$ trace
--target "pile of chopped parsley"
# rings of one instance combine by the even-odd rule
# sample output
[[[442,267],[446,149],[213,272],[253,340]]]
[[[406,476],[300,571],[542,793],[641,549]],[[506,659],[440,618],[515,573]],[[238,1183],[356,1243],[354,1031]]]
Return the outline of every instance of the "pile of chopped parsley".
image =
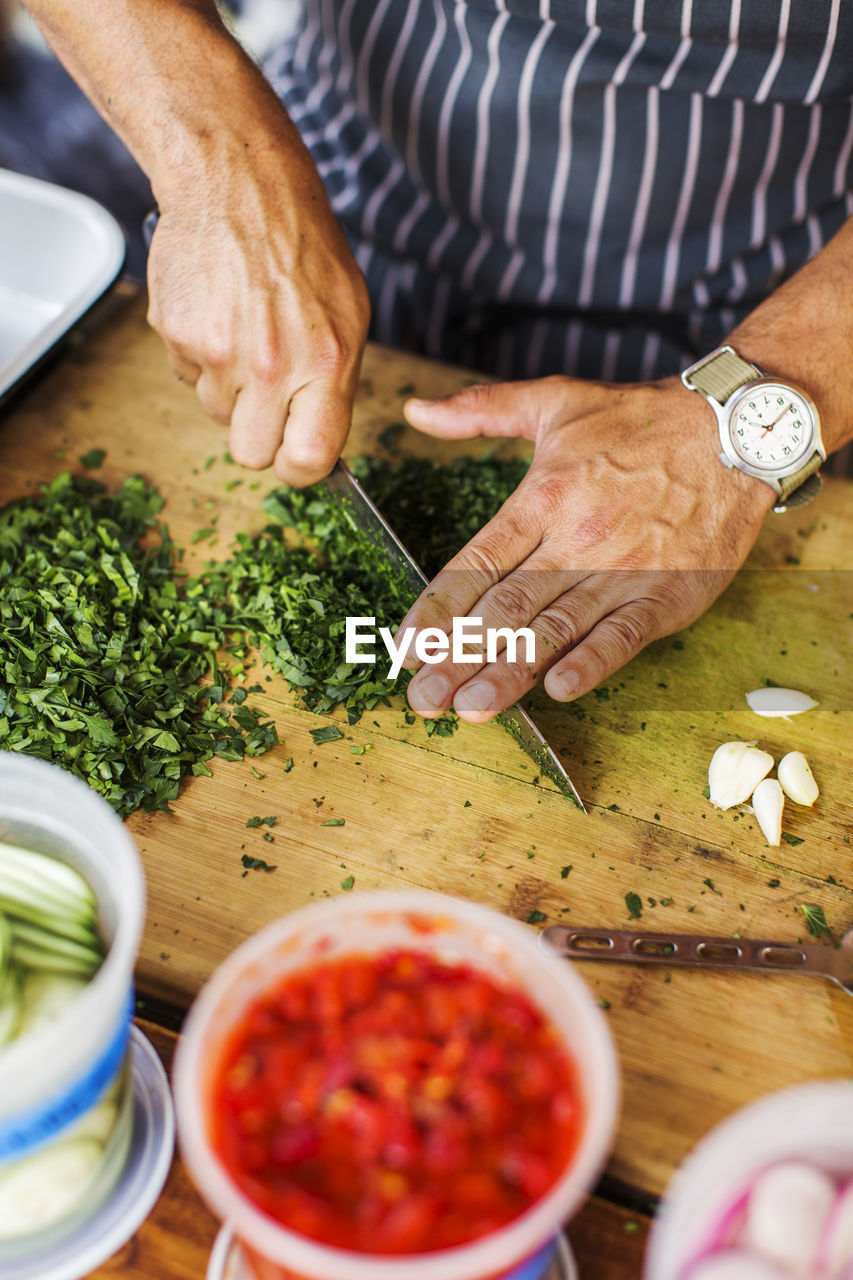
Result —
[[[513,458],[503,459],[487,455],[480,458],[461,456],[446,466],[424,458],[407,458],[395,464],[379,458],[361,458],[351,465],[366,490],[425,574],[431,578],[495,515],[502,504],[522,481],[529,465],[527,459]]]
[[[244,688],[230,689],[231,676],[219,665],[223,650],[243,658],[247,643],[298,692],[306,708],[325,714],[343,703],[350,723],[406,687],[408,672],[391,682],[378,663],[347,664],[342,658],[347,615],[376,616],[377,624],[395,627],[413,601],[381,547],[353,525],[347,506],[320,486],[305,490],[275,489],[263,502],[270,522],[258,535],[239,534],[227,560],[208,563],[200,575],[182,582],[177,549],[158,518],[164,500],[137,476],[110,495],[101,484],[64,473],[32,495],[0,508],[0,748],[25,752],[61,765],[91,784],[120,814],[168,808],[186,774],[210,774],[206,763],[214,754],[232,760],[261,754],[277,742],[275,726],[247,702]],[[370,459],[358,464],[362,481],[428,575],[437,571],[496,511],[524,474],[525,462],[461,459],[450,467],[412,458],[397,464]],[[449,732],[447,723],[426,721],[427,732]]]
[[[222,634],[200,619],[194,604],[179,591],[174,544],[156,518],[164,502],[158,493],[138,478],[128,479],[116,494],[106,493],[102,485],[63,473],[34,496],[12,502],[0,510],[0,748],[30,754],[65,767],[97,789],[119,814],[167,808],[185,774],[210,774],[206,762],[215,754],[231,760],[261,754],[277,741],[274,726],[255,709],[217,705],[225,696],[228,682],[215,665]]]

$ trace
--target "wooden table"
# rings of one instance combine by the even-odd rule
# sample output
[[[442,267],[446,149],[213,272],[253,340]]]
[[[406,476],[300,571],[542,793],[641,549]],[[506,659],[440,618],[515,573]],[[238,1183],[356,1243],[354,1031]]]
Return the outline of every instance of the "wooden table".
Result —
[[[747,568],[707,615],[681,635],[655,643],[603,687],[568,707],[534,694],[532,714],[562,757],[590,812],[585,817],[546,782],[502,728],[462,726],[450,739],[428,738],[419,722],[409,727],[399,706],[371,713],[336,742],[315,746],[308,732],[319,720],[300,708],[278,677],[258,701],[276,719],[282,744],[253,765],[214,762],[214,779],[189,779],[171,814],[135,814],[128,823],[146,865],[150,901],[137,978],[150,1020],[142,1025],[168,1059],[176,1025],[168,1010],[182,1010],[215,965],[247,935],[295,906],[340,892],[350,877],[356,889],[417,885],[469,896],[525,921],[534,910],[551,922],[626,927],[626,892],[641,895],[643,928],[795,940],[805,932],[801,903],[818,903],[836,932],[853,920],[851,644],[853,516],[849,480],[832,479],[814,505],[768,521]],[[689,1148],[730,1111],[770,1090],[811,1078],[849,1075],[853,1066],[853,1001],[831,983],[791,977],[586,964],[580,970],[607,1011],[623,1065],[624,1107],[605,1180],[569,1230],[584,1280],[638,1277],[651,1203]],[[7,417],[0,438],[0,499],[26,494],[96,446],[108,452],[100,477],[112,486],[141,471],[166,497],[164,516],[191,566],[212,553],[191,547],[190,534],[218,515],[220,555],[236,530],[255,530],[265,522],[258,501],[273,479],[241,472],[223,460],[226,440],[171,372],[158,338],[146,328],[141,301],[125,305],[63,360]],[[776,756],[798,747],[809,756],[823,792],[813,811],[789,807],[784,828],[799,842],[769,849],[751,816],[715,811],[703,796],[708,760],[719,742],[758,738]],[[215,1227],[178,1162],[151,1221],[96,1276],[201,1280]],[[366,356],[349,453],[375,449],[378,432],[400,419],[405,394],[443,395],[467,381],[464,372],[373,347]],[[743,695],[766,680],[809,690],[821,706],[791,723],[756,719]],[[400,449],[448,458],[455,451],[406,430]],[[272,845],[244,823],[253,814],[278,814]],[[275,873],[243,873],[243,851],[276,863]]]

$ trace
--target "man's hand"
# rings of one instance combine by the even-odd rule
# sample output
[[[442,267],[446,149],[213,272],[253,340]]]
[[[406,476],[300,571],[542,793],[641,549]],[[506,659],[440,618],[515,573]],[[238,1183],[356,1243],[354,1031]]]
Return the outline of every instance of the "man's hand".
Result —
[[[416,428],[440,437],[523,436],[536,443],[529,474],[491,522],[451,561],[420,597],[400,627],[436,627],[448,634],[453,616],[482,617],[484,627],[531,627],[536,637],[536,663],[507,662],[505,653],[489,664],[455,665],[449,660],[423,667],[408,686],[409,703],[416,712],[431,717],[453,706],[463,719],[482,723],[513,703],[544,676],[547,693],[560,702],[582,695],[620,668],[649,642],[685,627],[708,608],[745,560],[774,497],[769,485],[721,465],[716,427],[711,410],[676,379],[621,387],[556,377],[531,382],[472,387],[442,402],[409,400],[404,412]]]
[[[253,469],[273,465],[279,480],[299,487],[319,480],[331,470],[347,438],[369,316],[366,287],[328,203],[323,186],[297,136],[289,136],[282,121],[283,140],[276,150],[234,149],[224,162],[211,161],[202,188],[187,182],[171,182],[149,253],[149,321],[163,337],[175,372],[196,389],[201,405],[215,420],[230,427],[230,451],[236,462]]]
[[[272,88],[222,24],[212,0],[52,0],[26,0],[59,56],[136,158],[150,180],[161,215],[149,257],[150,321],[163,337],[176,373],[196,388],[202,406],[218,421],[231,426],[230,449],[235,460],[255,469],[273,465],[280,480],[299,486],[321,479],[332,468],[347,436],[369,315],[366,287],[308,152]]]

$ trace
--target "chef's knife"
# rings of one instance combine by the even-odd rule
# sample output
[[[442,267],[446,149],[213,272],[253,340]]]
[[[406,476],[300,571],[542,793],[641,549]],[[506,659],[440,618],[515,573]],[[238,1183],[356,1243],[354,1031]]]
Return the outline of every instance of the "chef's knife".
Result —
[[[399,570],[401,580],[414,600],[427,584],[427,579],[388,523],[343,460],[339,460],[332,472],[323,482],[328,490],[348,502],[355,527],[369,535],[383,547],[393,565]],[[585,813],[585,806],[562,764],[526,711],[517,703],[496,717],[518,742],[544,775],[551,779],[559,789]]]

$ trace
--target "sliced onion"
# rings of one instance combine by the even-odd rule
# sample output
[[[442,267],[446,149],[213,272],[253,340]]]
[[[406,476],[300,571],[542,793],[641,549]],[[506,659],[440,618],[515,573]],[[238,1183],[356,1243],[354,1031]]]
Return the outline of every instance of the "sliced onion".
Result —
[[[826,1220],[818,1252],[818,1260],[820,1267],[820,1273],[830,1280],[853,1280],[853,1182],[848,1182],[840,1190]]]
[[[690,1267],[683,1275],[683,1280],[790,1280],[790,1272],[779,1268],[775,1263],[750,1250],[738,1249],[727,1250],[723,1252],[707,1256]]]
[[[825,1223],[836,1197],[836,1186],[828,1176],[811,1165],[796,1161],[788,1161],[767,1169],[755,1182],[750,1196],[742,1239],[743,1243],[789,1270],[799,1280],[810,1280],[814,1270]]]
[[[752,711],[763,717],[789,717],[809,710],[817,706],[818,702],[805,693],[795,690],[769,686],[750,691],[746,696],[747,703]]]

